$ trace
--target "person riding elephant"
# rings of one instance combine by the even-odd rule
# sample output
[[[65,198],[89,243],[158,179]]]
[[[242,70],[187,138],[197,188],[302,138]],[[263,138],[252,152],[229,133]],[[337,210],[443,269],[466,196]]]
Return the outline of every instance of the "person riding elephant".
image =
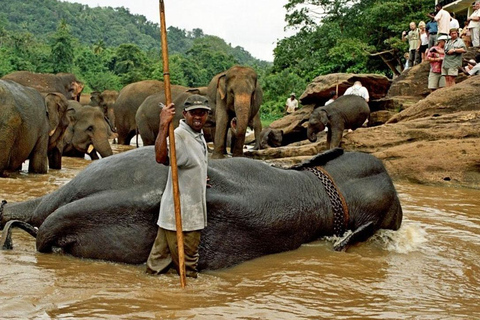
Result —
[[[69,100],[74,100],[79,101],[81,93],[84,87],[83,83],[77,79],[75,75],[70,73],[60,73],[56,74],[40,73],[35,73],[27,71],[16,71],[2,77],[3,80],[11,80],[28,87],[31,87],[37,90],[41,93],[57,92],[62,94]]]
[[[138,131],[142,139],[144,146],[149,145],[154,145],[158,134],[159,122],[159,115],[162,107],[166,102],[164,90],[149,96],[145,99],[138,109],[136,115],[136,120]],[[178,127],[179,122],[182,118],[183,105],[186,99],[193,94],[206,95],[206,87],[188,89],[190,88],[176,85],[171,86],[172,101],[175,105],[176,112],[173,122],[174,128]],[[213,141],[211,134],[212,127],[214,127],[213,110],[204,128],[205,139],[208,141]],[[209,102],[209,106],[213,109],[213,107]]]
[[[137,127],[135,118],[137,110],[144,100],[149,96],[164,90],[164,83],[156,80],[145,80],[129,84],[122,89],[121,89],[115,102],[113,107],[114,111],[114,119],[110,119],[118,134],[118,144],[129,145],[131,140],[137,133]]]
[[[56,93],[46,94],[45,98],[36,90],[8,80],[0,80],[0,176],[8,176],[8,173],[21,169],[23,161],[29,159],[28,173],[46,173],[50,156],[52,168],[61,168],[61,159],[57,151],[57,145],[63,136],[67,125],[66,116],[66,109],[67,103],[63,95]]]
[[[345,95],[340,97],[333,102],[325,106],[317,108],[311,113],[308,123],[307,132],[307,137],[311,142],[315,142],[317,139],[317,133],[322,131],[326,128],[328,128],[327,137],[327,149],[339,147],[342,140],[344,130],[349,129],[354,130],[362,126],[364,122],[368,119],[370,112],[368,104],[363,97],[352,95]]]
[[[237,66],[233,66],[228,70],[213,77],[208,87],[208,97],[211,103],[215,105],[215,127],[214,150],[212,158],[224,158],[226,151],[226,144],[228,129],[233,118],[236,118],[236,128],[235,132],[232,136],[231,151],[233,156],[243,156],[243,149],[247,127],[249,123],[253,124],[257,150],[260,139],[260,133],[262,129],[259,110],[263,97],[263,92],[257,80],[257,73],[251,67]]]
[[[209,160],[208,174],[210,187],[206,191],[208,214],[206,228],[201,231],[198,270],[226,268],[264,255],[297,249],[303,244],[328,236],[338,236],[338,240],[332,247],[336,250],[346,250],[349,246],[366,240],[380,229],[399,230],[402,220],[402,209],[393,183],[381,161],[370,154],[332,149],[290,169],[274,167],[261,161],[240,157],[221,160]],[[156,164],[154,146],[146,146],[96,161],[79,173],[68,184],[45,196],[20,203],[2,203],[0,209],[0,227],[4,226],[0,247],[12,248],[11,229],[17,225],[36,234],[36,249],[46,253],[59,250],[77,257],[135,264],[145,263],[156,236],[159,207],[168,178],[168,167]]]
[[[113,153],[108,139],[113,139],[115,136],[112,132],[109,124],[106,120],[103,113],[99,108],[90,106],[83,106],[78,102],[70,100],[67,112],[70,122],[64,137],[64,144],[63,155],[67,156],[84,157],[85,153],[89,154],[92,160],[98,159],[97,151],[102,157],[110,157]]]

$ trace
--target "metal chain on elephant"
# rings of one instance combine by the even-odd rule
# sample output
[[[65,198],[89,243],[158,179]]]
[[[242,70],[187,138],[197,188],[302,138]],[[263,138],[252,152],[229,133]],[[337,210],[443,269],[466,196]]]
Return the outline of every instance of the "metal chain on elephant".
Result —
[[[349,218],[348,208],[345,199],[340,191],[334,182],[332,177],[321,167],[307,167],[303,170],[311,171],[317,178],[319,178],[325,188],[326,191],[332,205],[334,217],[334,235],[338,236],[342,236],[347,229]]]

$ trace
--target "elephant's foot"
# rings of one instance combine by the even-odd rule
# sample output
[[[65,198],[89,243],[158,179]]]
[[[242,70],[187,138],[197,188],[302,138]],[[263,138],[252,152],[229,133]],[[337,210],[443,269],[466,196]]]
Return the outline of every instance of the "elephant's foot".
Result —
[[[36,228],[29,224],[25,222],[18,220],[11,220],[6,223],[0,239],[0,249],[3,250],[9,250],[13,249],[13,245],[11,237],[11,233],[13,228],[16,227],[24,230],[34,237],[36,238],[37,234],[37,228]]]
[[[222,153],[219,153],[214,151],[211,157],[213,159],[222,159],[226,158],[226,155]]]
[[[374,234],[374,226],[373,222],[369,222],[364,224],[352,232],[349,232],[340,239],[334,243],[334,251],[346,251],[349,245],[364,241]]]

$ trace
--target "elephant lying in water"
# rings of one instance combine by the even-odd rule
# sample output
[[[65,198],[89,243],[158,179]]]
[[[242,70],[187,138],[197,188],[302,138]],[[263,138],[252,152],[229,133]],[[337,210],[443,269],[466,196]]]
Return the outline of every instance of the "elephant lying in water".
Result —
[[[229,267],[256,257],[295,249],[304,243],[335,234],[337,229],[352,230],[336,244],[335,249],[342,249],[348,245],[365,240],[379,229],[399,229],[402,219],[402,210],[394,186],[381,161],[368,154],[351,152],[343,153],[343,149],[333,149],[293,169],[276,168],[259,161],[243,158],[235,158],[210,161],[208,174],[211,186],[207,189],[208,225],[202,232],[199,269],[216,269]],[[0,221],[5,228],[3,234],[4,247],[11,245],[10,232],[12,224],[38,226],[36,243],[38,252],[51,252],[55,246],[74,256],[135,264],[145,263],[157,232],[156,224],[161,196],[167,180],[167,167],[155,163],[153,147],[147,146],[93,162],[66,185],[51,194],[29,201],[18,203],[4,203]],[[346,209],[337,221],[338,216],[331,213],[339,207],[333,206],[325,187],[315,173],[304,169],[319,165],[333,178],[334,184],[343,196]],[[35,229],[29,228],[30,233],[35,234]]]

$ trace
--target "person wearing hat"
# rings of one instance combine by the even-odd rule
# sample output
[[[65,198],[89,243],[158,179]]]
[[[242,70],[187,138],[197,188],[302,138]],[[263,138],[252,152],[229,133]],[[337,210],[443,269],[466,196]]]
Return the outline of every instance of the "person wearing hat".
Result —
[[[438,37],[436,45],[432,47],[428,50],[426,55],[426,59],[430,64],[430,70],[428,80],[428,87],[432,92],[437,89],[445,86],[445,78],[442,74],[442,65],[444,58],[445,54],[444,49],[446,40],[448,40],[447,36],[442,35]]]
[[[458,29],[454,28],[450,30],[450,38],[445,45],[445,55],[442,66],[442,73],[445,77],[446,85],[448,87],[455,85],[455,79],[458,75],[458,71],[462,66],[462,59],[463,55],[466,51],[466,47],[462,39],[459,38]]]
[[[298,108],[298,101],[296,98],[295,93],[292,92],[290,96],[291,97],[286,100],[286,106],[285,104],[287,114],[291,114],[297,110]]]
[[[469,21],[468,27],[470,31],[471,35],[472,42],[472,46],[478,48],[480,45],[480,1],[474,1],[473,6],[474,11],[467,19],[468,23]]]
[[[184,238],[184,245],[186,276],[196,278],[199,256],[198,249],[200,241],[201,230],[205,228],[207,224],[206,196],[207,178],[207,167],[208,151],[202,128],[205,124],[211,110],[205,97],[198,95],[191,95],[184,103],[183,117],[175,131],[175,147],[177,158],[179,191],[181,195],[180,200],[181,204],[182,226]],[[146,272],[155,275],[166,273],[172,266],[178,271],[179,260],[178,258],[173,188],[170,163],[168,153],[169,145],[167,141],[169,126],[175,116],[175,107],[173,103],[163,107],[160,113],[159,131],[155,143],[155,156],[158,163],[169,166],[168,179],[161,200],[158,221],[158,232],[147,261]]]

